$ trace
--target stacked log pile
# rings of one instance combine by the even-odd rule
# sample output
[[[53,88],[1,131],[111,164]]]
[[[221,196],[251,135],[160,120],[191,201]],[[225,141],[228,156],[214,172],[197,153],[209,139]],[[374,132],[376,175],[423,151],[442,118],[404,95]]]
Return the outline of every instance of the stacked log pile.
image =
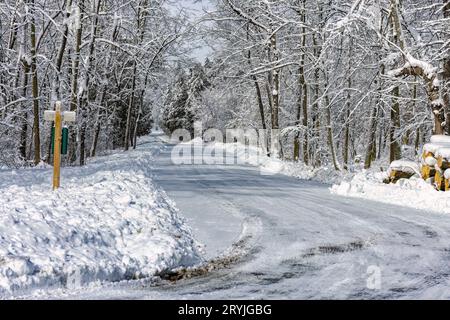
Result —
[[[423,179],[428,181],[433,184],[438,191],[450,191],[450,137],[446,136],[433,136],[428,144],[424,145],[422,154],[421,173]]]
[[[417,165],[415,162],[406,160],[399,160],[391,163],[391,164],[388,171],[389,175],[388,179],[384,181],[386,182],[384,183],[395,183],[399,181],[401,179],[409,179],[413,176],[420,173]]]
[[[443,191],[450,191],[450,179],[449,181],[450,175],[450,148],[442,148],[437,151],[436,155],[437,159],[437,162],[435,166],[436,173],[435,174],[435,185],[438,190]]]
[[[395,161],[391,163],[389,170],[389,176],[385,181],[385,183],[395,183],[402,179],[408,179],[415,175],[421,176],[426,181],[434,185],[437,190],[442,191],[450,191],[450,136],[436,135],[431,138],[430,143],[425,144],[422,153],[420,170],[417,166],[415,162],[404,160]]]

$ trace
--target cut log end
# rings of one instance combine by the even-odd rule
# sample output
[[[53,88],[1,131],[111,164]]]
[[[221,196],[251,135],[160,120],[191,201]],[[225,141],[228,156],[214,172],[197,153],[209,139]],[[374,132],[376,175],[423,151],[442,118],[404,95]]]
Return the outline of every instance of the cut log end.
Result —
[[[421,170],[421,175],[424,180],[427,180],[435,175],[436,171],[434,167],[431,167],[426,165],[422,165]]]
[[[423,160],[427,159],[429,157],[434,157],[434,154],[431,152],[425,152],[427,151],[423,152],[422,156]]]
[[[413,175],[414,177],[414,173],[401,171],[397,170],[392,170],[389,176],[388,183],[396,183],[401,179],[410,179]],[[387,182],[386,180],[385,182]]]
[[[437,164],[440,169],[444,171],[450,168],[450,163],[447,159],[442,157],[443,156],[439,156],[437,160]]]

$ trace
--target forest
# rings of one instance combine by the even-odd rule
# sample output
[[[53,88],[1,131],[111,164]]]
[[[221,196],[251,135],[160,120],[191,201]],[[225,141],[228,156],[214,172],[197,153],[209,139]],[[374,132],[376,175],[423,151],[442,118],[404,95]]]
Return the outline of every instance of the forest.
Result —
[[[416,157],[432,134],[450,134],[450,0],[212,0],[194,15],[188,5],[166,0],[3,0],[0,4],[0,167],[36,166],[51,161],[51,124],[43,119],[44,110],[53,109],[56,101],[61,101],[64,109],[77,112],[77,122],[70,126],[69,154],[64,161],[65,165],[84,165],[89,157],[115,149],[127,150],[136,146],[137,138],[160,126],[168,133],[180,128],[191,130],[195,121],[202,121],[204,129],[254,128],[279,131],[279,148],[268,153],[288,161],[299,161],[314,167],[329,166],[337,170],[350,170],[358,162],[369,168],[376,163]],[[205,58],[198,57],[199,50],[207,53]],[[191,1],[194,8],[200,1]]]

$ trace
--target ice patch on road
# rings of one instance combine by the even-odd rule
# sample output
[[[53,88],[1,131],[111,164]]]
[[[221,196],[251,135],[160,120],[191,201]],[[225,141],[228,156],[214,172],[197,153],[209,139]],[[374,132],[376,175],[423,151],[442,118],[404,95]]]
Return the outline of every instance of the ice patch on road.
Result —
[[[383,179],[387,177],[385,173],[372,173],[365,171],[356,174],[354,178],[349,181],[345,181],[335,185],[330,189],[333,194],[344,196],[361,198],[378,201],[386,203],[404,206],[427,211],[450,214],[450,193],[436,191],[432,185],[419,177],[415,176],[409,179],[401,179],[395,184],[383,184]]]
[[[55,192],[50,191],[51,170],[43,168],[0,172],[0,296],[7,297],[28,289],[74,287],[83,286],[97,282],[126,280],[152,277],[161,271],[195,265],[203,261],[200,247],[164,192],[156,188],[151,179],[152,149],[148,145],[128,153],[121,152],[95,159],[85,168],[63,168],[63,188]]]

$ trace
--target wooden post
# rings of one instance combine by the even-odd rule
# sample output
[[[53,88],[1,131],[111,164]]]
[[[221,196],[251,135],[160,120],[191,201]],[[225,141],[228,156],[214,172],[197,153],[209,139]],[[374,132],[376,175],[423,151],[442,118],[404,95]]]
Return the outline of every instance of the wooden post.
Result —
[[[59,189],[60,185],[60,176],[61,154],[61,145],[62,137],[61,139],[62,128],[62,124],[61,103],[56,101],[55,119],[55,123],[54,146],[54,158],[53,181],[53,190]]]
[[[53,141],[54,157],[53,182],[53,190],[59,189],[60,185],[60,167],[61,165],[62,125],[63,122],[76,122],[76,113],[67,111],[66,112],[62,112],[61,102],[59,101],[55,103],[55,110],[48,110],[44,112],[44,120],[54,122],[55,126]]]

